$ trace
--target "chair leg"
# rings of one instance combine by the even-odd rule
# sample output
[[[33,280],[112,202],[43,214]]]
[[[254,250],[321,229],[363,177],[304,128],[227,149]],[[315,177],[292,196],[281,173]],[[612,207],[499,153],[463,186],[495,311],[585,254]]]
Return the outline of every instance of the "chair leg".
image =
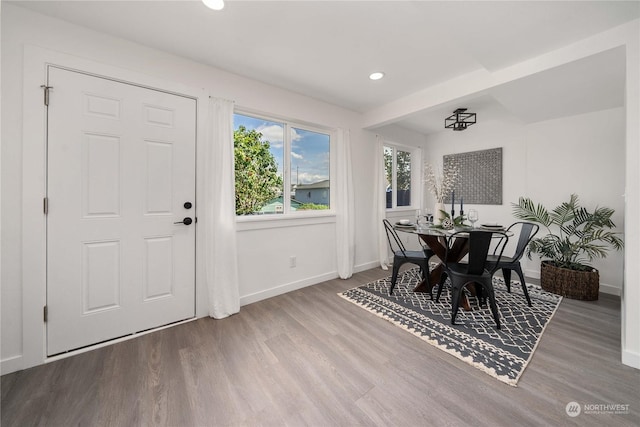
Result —
[[[399,270],[400,266],[400,263],[394,262],[392,270],[391,286],[390,288],[389,295],[391,296],[395,287]]]
[[[479,307],[485,306],[486,304],[486,294],[482,285],[476,282],[474,282],[475,291],[478,302]]]
[[[440,294],[441,296],[442,289],[447,277],[445,272],[443,272],[440,277],[440,279],[438,285],[437,293],[436,298],[436,302],[439,302]]]
[[[490,307],[496,324],[496,329],[500,329],[500,322],[499,313],[496,302],[494,289],[492,285],[489,280],[489,283],[485,283],[485,290],[488,294]]]
[[[459,303],[460,289],[452,284],[451,289],[451,296],[452,300],[451,301],[452,307],[451,320],[451,324],[455,326],[455,318],[456,318],[459,307]]]
[[[507,268],[503,268],[502,270],[503,276],[507,290],[510,294],[511,291],[511,287],[510,285],[511,279],[511,270]]]
[[[527,301],[529,307],[533,306],[532,305],[528,291],[525,281],[525,279],[520,265],[517,265],[515,270],[519,277],[521,284],[523,292]]]
[[[430,274],[428,260],[426,261],[424,265],[421,266],[422,273],[423,275],[423,279],[426,283],[431,300],[433,300],[433,297],[432,286],[430,282]]]

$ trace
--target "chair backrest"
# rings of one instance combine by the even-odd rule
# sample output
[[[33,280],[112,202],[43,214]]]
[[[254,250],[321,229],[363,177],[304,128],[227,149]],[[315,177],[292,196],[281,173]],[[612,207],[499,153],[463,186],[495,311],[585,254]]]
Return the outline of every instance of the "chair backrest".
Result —
[[[520,226],[520,232],[515,252],[513,256],[514,261],[520,260],[524,254],[526,248],[530,242],[534,237],[537,233],[539,229],[539,225],[533,223],[527,222],[516,222],[509,226],[508,231],[510,231],[514,228]]]
[[[505,249],[508,243],[509,239],[507,232],[503,231],[492,231],[492,239],[498,239],[498,242],[494,251],[494,255],[497,255],[490,261],[486,261],[484,268],[492,272],[499,264],[503,255]],[[486,259],[486,253],[485,256]]]
[[[497,264],[502,256],[505,247],[508,241],[508,237],[506,233],[499,231],[472,230],[468,232],[456,232],[447,238],[447,259],[449,250],[456,238],[469,238],[469,248],[467,270],[467,274],[476,275],[482,275],[486,269],[492,268],[487,265],[487,257],[491,245],[492,239],[499,238],[496,250],[498,255],[497,260],[490,264]]]
[[[388,242],[391,249],[394,254],[399,251],[406,257],[406,250],[401,240],[397,234],[395,230],[391,224],[387,219],[383,219],[383,224],[385,228],[386,233]]]
[[[468,274],[481,275],[485,268],[485,264],[487,256],[492,239],[492,232],[473,230],[469,232]]]

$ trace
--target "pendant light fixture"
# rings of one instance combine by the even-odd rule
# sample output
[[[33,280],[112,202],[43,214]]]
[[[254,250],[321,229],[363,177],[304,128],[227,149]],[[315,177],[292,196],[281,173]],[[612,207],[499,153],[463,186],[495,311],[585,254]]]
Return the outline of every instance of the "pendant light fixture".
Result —
[[[450,116],[445,119],[445,128],[449,128],[455,131],[462,131],[467,129],[467,127],[472,125],[476,123],[476,113],[467,113],[467,108],[459,108],[454,111],[454,114]]]

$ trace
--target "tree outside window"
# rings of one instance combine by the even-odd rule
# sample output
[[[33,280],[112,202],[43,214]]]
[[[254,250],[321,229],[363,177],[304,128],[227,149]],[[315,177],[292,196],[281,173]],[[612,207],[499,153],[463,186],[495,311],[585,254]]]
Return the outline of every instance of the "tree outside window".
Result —
[[[255,130],[248,130],[242,124],[234,132],[235,189],[236,215],[242,215],[251,214],[258,211],[269,202],[282,194],[283,184],[282,176],[278,171],[278,166],[275,156],[270,152],[271,145],[269,141],[263,139],[263,134]]]
[[[388,209],[396,207],[411,206],[411,183],[412,179],[411,166],[411,152],[406,151],[390,146],[385,146],[383,155],[384,159],[387,184],[386,191],[386,206]],[[394,201],[394,194],[396,195]]]
[[[286,122],[279,122],[242,114],[234,114],[234,139],[236,186],[236,215],[286,214],[291,212],[330,209],[330,135]]]

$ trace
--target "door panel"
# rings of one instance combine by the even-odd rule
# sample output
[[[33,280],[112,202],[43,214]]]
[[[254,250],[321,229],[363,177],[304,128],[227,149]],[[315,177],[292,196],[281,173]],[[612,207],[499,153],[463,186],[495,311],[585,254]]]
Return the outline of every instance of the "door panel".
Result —
[[[188,201],[195,204],[195,151],[196,103],[192,99],[50,66],[48,85],[52,87],[48,112],[48,186],[49,212],[47,216],[47,302],[48,308],[47,341],[48,354],[52,355],[192,317],[195,313],[195,225],[173,224],[194,213],[182,205]]]

